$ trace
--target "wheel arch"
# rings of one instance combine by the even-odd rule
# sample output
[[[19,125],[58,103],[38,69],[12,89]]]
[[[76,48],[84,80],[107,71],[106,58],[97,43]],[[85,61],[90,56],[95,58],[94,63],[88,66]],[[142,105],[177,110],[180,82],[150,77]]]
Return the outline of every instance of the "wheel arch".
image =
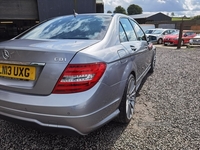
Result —
[[[163,42],[163,38],[161,37],[159,37],[157,41],[158,44],[162,44]],[[161,39],[161,43],[159,42]]]
[[[125,82],[122,82],[121,86],[120,84],[120,89],[123,89],[121,90],[122,92],[123,93],[128,79],[131,74],[133,74],[134,77],[137,82],[137,67],[135,63],[129,62],[126,66],[123,73],[122,78],[121,80]]]

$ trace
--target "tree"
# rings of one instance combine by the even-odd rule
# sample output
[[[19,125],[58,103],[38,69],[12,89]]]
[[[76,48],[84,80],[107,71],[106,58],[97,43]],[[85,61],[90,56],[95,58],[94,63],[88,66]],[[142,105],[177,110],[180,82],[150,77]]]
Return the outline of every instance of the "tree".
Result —
[[[127,9],[128,15],[141,14],[142,14],[143,11],[141,7],[137,5],[134,4],[130,5]]]
[[[200,15],[196,15],[198,16],[194,16],[193,19],[194,20],[200,20]]]
[[[174,12],[172,12],[171,15],[172,17],[175,16]]]
[[[112,13],[109,9],[107,12],[108,13]]]
[[[126,11],[123,7],[119,6],[115,8],[114,13],[119,13],[126,14]]]

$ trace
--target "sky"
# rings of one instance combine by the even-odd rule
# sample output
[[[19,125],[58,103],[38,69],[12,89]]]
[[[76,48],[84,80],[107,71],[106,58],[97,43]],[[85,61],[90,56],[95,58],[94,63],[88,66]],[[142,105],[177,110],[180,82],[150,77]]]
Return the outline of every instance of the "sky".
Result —
[[[172,11],[175,15],[176,16],[183,16],[185,15],[189,17],[200,15],[200,0],[103,0],[104,2],[104,12],[111,11],[113,12],[117,6],[122,6],[126,11],[129,5],[130,6],[131,4],[135,4],[140,6],[143,9],[143,13],[154,13],[161,12],[167,15],[171,15]]]

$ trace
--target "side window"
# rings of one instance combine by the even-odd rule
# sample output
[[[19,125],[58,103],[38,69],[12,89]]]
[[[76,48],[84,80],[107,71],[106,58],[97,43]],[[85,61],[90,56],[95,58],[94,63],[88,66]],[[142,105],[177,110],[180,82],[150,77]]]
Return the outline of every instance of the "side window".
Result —
[[[129,20],[125,18],[121,18],[120,21],[120,23],[125,32],[127,37],[129,41],[136,41],[137,39],[136,35],[131,24],[130,24]]]
[[[130,20],[131,23],[135,31],[137,36],[137,40],[145,40],[146,41],[147,40],[144,32],[141,28],[142,27],[138,27],[140,26],[135,22],[132,20]]]
[[[163,35],[165,35],[169,34],[168,31],[168,30],[164,32],[163,31]]]
[[[169,33],[170,34],[176,31],[174,30],[170,30]]]
[[[119,36],[120,42],[124,42],[128,41],[127,37],[121,24],[120,23]]]

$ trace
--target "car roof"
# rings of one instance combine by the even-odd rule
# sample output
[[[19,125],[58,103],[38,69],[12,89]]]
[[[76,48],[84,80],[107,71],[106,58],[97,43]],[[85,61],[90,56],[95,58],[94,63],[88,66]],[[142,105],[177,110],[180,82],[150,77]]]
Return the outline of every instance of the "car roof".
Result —
[[[135,19],[125,14],[117,13],[81,13],[83,14],[78,14],[64,15],[58,16],[58,17],[71,16],[75,15],[79,16],[86,15],[90,16],[94,15],[99,16],[104,16],[119,17],[125,17],[130,19],[135,20]],[[57,18],[57,17],[53,17],[56,18]]]

